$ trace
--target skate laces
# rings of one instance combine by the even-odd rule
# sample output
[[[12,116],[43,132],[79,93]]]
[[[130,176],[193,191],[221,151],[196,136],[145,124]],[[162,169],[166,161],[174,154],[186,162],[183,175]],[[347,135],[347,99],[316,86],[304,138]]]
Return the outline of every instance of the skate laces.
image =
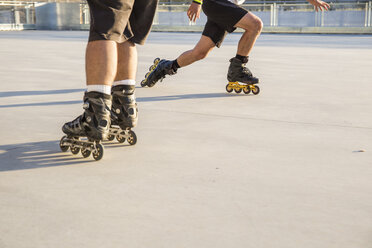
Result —
[[[253,76],[251,71],[246,67],[245,68],[245,64],[242,64],[242,72],[250,76]]]
[[[79,116],[72,121],[67,123],[66,123],[69,128],[74,129],[81,129],[81,125],[83,116],[81,115]]]

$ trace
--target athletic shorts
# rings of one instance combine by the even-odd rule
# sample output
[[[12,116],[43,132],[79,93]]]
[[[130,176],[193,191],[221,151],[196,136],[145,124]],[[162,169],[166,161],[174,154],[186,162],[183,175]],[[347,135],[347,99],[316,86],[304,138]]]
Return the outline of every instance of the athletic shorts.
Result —
[[[124,42],[128,40],[134,43],[141,44],[143,45],[150,31],[155,13],[158,0],[87,0],[89,5],[91,18],[89,41],[104,40],[111,40],[120,43]]]
[[[223,41],[227,33],[231,33],[236,29],[235,25],[240,21],[242,17],[248,13],[248,11],[233,3],[227,0],[204,0],[202,6],[203,11],[207,17],[207,22],[204,28],[203,35],[211,38],[218,48]]]

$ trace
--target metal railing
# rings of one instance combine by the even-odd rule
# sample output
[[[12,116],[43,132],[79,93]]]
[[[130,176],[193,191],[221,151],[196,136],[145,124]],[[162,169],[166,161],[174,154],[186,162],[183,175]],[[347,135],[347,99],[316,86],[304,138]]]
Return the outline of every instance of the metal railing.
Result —
[[[265,26],[274,27],[368,27],[372,26],[371,22],[372,8],[372,1],[364,3],[332,3],[329,11],[315,12],[313,7],[309,4],[301,3],[289,3],[279,4],[275,3],[269,4],[245,4],[241,6],[261,18]],[[171,25],[181,26],[204,25],[207,18],[203,13],[200,19],[196,24],[189,23],[188,19],[185,13],[190,5],[176,5],[162,4],[158,6],[158,11],[154,21],[154,25],[158,25],[173,26]]]
[[[245,8],[261,18],[265,27],[273,28],[290,27],[297,27],[302,28],[306,27],[335,28],[341,27],[346,28],[368,28],[372,27],[372,1],[367,2],[354,2],[332,3],[330,11],[320,12],[315,12],[313,8],[310,4],[300,3],[295,3],[245,4],[241,6]],[[21,29],[25,25],[35,25],[37,21],[35,8],[39,5],[46,3],[11,1],[0,1],[0,29],[5,26],[9,29]],[[201,28],[205,23],[207,18],[202,12],[200,20],[195,23],[190,23],[186,15],[189,4],[159,4],[157,12],[154,21],[154,26],[160,27],[164,26],[178,28],[176,27],[191,28]],[[90,21],[88,5],[85,2],[80,4],[80,23],[85,29]]]
[[[20,26],[24,24],[35,24],[35,3],[31,2],[9,1],[0,1],[0,24],[4,25],[8,25],[11,29],[17,29],[17,26]]]

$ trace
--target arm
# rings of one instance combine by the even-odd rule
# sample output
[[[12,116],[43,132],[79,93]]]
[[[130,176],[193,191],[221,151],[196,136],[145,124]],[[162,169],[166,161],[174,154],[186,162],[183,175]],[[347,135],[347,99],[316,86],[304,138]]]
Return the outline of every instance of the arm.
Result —
[[[330,8],[330,5],[327,3],[323,1],[319,0],[307,0],[308,2],[314,6],[316,11],[322,10],[320,11],[327,10]]]
[[[198,20],[200,17],[201,6],[202,2],[199,0],[193,0],[193,1],[190,6],[187,12],[187,16],[188,16],[190,21],[195,22],[197,18]]]

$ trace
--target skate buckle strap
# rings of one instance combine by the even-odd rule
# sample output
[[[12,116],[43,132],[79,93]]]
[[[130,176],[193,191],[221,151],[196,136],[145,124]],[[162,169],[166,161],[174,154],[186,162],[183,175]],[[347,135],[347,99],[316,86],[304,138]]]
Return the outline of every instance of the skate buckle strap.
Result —
[[[89,102],[85,102],[83,105],[83,109],[85,110],[89,109],[90,105]]]
[[[69,124],[70,128],[77,129],[81,129],[81,116],[78,117],[71,122]]]

